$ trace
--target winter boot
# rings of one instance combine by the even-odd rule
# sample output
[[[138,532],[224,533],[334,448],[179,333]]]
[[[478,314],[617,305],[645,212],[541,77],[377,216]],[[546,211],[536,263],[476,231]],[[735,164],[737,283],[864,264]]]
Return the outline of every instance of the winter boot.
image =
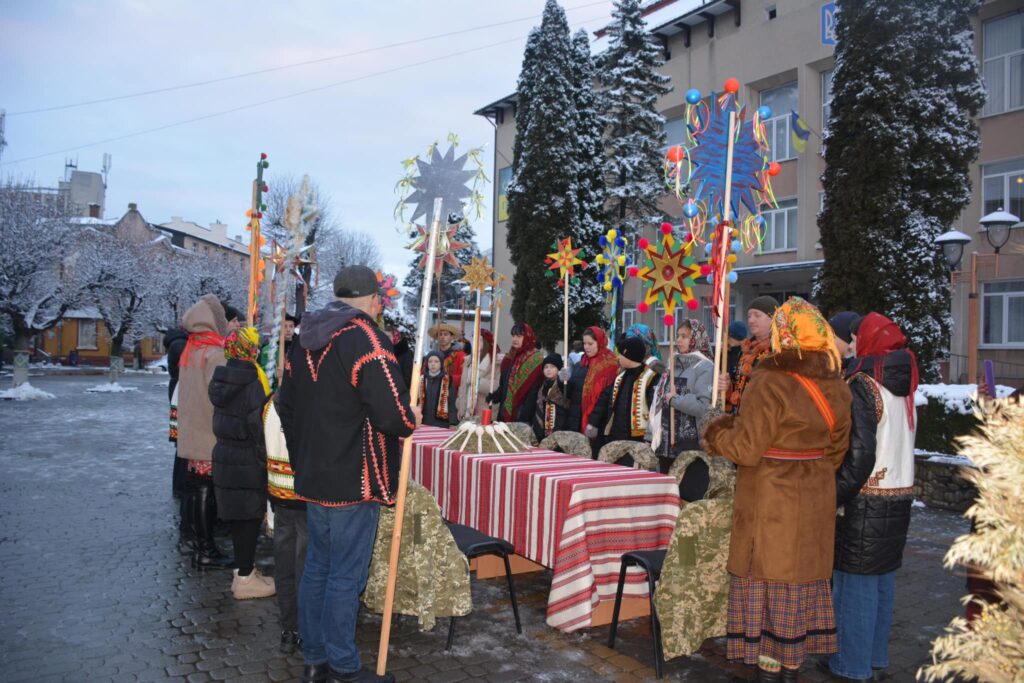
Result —
[[[179,525],[178,548],[180,553],[187,554],[192,554],[195,552],[196,540],[195,525],[193,517],[193,502],[194,492],[191,487],[186,487],[183,491],[180,498],[179,513]]]
[[[193,505],[193,512],[195,516],[196,546],[194,565],[197,569],[226,569],[232,567],[234,563],[233,558],[226,556],[220,551],[215,542],[213,532],[216,519],[215,499],[212,482],[205,481],[197,485]]]
[[[262,575],[255,567],[250,574],[244,577],[240,576],[237,569],[235,569],[231,588],[233,596],[236,600],[244,600],[271,597],[276,594],[276,587],[273,579]]]

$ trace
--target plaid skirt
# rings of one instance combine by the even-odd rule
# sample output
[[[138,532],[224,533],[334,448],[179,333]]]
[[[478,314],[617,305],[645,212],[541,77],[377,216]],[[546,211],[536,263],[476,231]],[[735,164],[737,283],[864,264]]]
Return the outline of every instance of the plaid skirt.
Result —
[[[738,577],[730,574],[730,584],[727,623],[727,658],[741,659],[748,664],[757,664],[759,656],[771,657],[788,667],[798,667],[808,654],[830,654],[837,651],[836,628],[830,587],[827,579],[798,584]]]

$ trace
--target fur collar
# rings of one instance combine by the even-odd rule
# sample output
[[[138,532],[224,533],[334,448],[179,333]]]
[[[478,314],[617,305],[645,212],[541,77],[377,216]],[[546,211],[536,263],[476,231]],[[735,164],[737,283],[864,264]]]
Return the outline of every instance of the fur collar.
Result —
[[[768,371],[778,371],[793,372],[814,379],[841,378],[841,369],[831,367],[831,359],[827,353],[815,351],[807,351],[799,352],[792,350],[784,350],[763,358],[756,368]]]

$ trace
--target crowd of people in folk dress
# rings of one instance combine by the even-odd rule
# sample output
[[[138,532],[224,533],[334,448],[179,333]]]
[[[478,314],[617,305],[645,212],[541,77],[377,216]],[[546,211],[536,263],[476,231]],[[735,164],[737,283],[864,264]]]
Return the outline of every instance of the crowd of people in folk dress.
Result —
[[[491,408],[496,421],[528,423],[539,440],[563,430],[585,434],[595,458],[603,445],[624,440],[649,444],[663,473],[685,451],[701,450],[736,464],[736,485],[730,548],[727,655],[753,666],[754,681],[795,681],[806,656],[822,655],[817,664],[838,679],[876,680],[887,665],[896,571],[899,567],[911,517],[917,361],[898,325],[878,313],[837,312],[830,320],[798,296],[781,303],[765,295],[748,302],[745,319],[728,324],[725,372],[716,372],[709,331],[699,319],[682,319],[664,353],[649,327],[634,323],[614,343],[601,327],[587,327],[567,355],[543,352],[528,321],[513,324],[510,347],[504,354],[491,332],[482,329],[476,357],[457,327],[443,322],[429,329],[434,348],[423,358],[420,396],[409,397],[414,362],[411,341],[378,325],[382,308],[376,275],[364,266],[349,266],[334,278],[335,300],[322,309],[285,322],[285,361],[280,384],[260,366],[264,347],[255,329],[242,326],[242,314],[208,294],[186,311],[181,328],[166,335],[177,451],[173,484],[181,502],[180,542],[200,568],[233,568],[231,592],[239,600],[277,596],[283,652],[303,651],[305,681],[392,681],[362,668],[354,636],[359,595],[365,584],[380,504],[394,503],[400,457],[399,442],[421,424],[450,428]],[[263,576],[254,563],[268,500],[273,511],[274,577]],[[272,405],[288,448],[268,454],[265,424]],[[214,540],[218,520],[228,523],[235,556],[226,556]],[[724,410],[711,404],[714,384],[725,399]]]

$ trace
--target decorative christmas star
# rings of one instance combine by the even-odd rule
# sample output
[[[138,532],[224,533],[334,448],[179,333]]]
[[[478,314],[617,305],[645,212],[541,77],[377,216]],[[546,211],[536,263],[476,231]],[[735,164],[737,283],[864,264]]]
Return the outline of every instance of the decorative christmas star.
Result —
[[[567,273],[571,277],[575,276],[574,267],[578,265],[583,269],[588,265],[577,257],[582,248],[573,248],[571,240],[571,237],[566,237],[551,246],[557,250],[548,254],[545,263],[550,265],[546,274],[553,277],[553,271],[557,269],[559,273],[560,282],[564,280]]]
[[[395,304],[395,299],[401,292],[395,287],[396,281],[396,277],[391,274],[387,274],[377,271],[376,274],[379,288],[384,292],[380,296],[385,309],[393,309]]]
[[[647,240],[641,240],[640,246],[644,249],[647,259],[647,265],[637,271],[637,276],[649,284],[646,289],[644,302],[638,308],[643,312],[660,299],[666,312],[666,321],[674,317],[674,309],[677,304],[685,303],[692,311],[698,306],[692,291],[695,277],[700,271],[691,255],[691,241],[686,241],[675,248],[675,241],[670,232],[664,235],[660,249],[658,244],[642,244]]]
[[[487,288],[496,286],[496,282],[494,278],[495,272],[494,268],[489,265],[487,257],[479,258],[475,257],[471,257],[471,263],[464,267],[463,281],[468,285],[470,292],[474,291],[478,291],[482,294]]]
[[[406,200],[408,204],[417,204],[410,221],[414,223],[421,216],[429,220],[429,213],[433,210],[434,198],[442,197],[442,217],[452,212],[461,214],[463,210],[463,200],[470,198],[472,194],[471,188],[466,185],[477,174],[474,170],[463,170],[469,154],[464,154],[456,158],[454,145],[450,145],[444,157],[434,148],[429,162],[417,159],[418,175],[412,179],[411,183],[414,190]]]
[[[456,269],[462,269],[462,265],[455,256],[455,252],[467,248],[471,244],[454,240],[460,224],[455,224],[439,231],[435,262],[435,270],[438,276],[442,273],[444,264],[446,263]],[[429,230],[423,226],[416,225],[417,235],[408,248],[423,254],[418,267],[425,270],[429,251]]]

